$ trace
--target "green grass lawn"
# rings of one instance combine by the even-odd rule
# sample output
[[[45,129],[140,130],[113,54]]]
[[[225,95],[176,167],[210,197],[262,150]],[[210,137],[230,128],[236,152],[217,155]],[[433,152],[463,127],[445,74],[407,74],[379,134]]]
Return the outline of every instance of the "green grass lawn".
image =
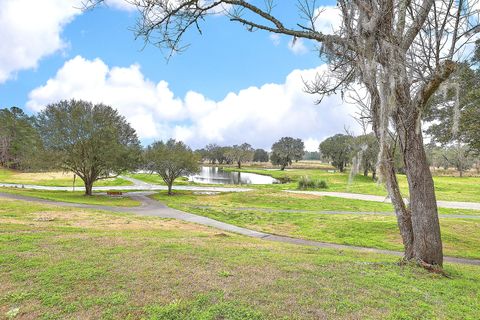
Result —
[[[194,213],[239,226],[270,233],[320,241],[386,249],[402,250],[402,245],[395,217],[391,216],[371,215],[332,215],[313,213],[277,212],[269,212],[253,209],[255,208],[317,210],[351,211],[368,212],[392,212],[391,204],[387,204],[365,201],[344,199],[332,197],[314,197],[306,195],[287,194],[283,192],[263,191],[256,190],[255,192],[237,193],[226,193],[215,195],[200,195],[189,192],[180,192],[175,196],[168,196],[164,193],[155,194],[154,198],[172,207],[189,212]],[[445,255],[480,259],[480,219],[473,219],[441,218],[441,224]],[[467,213],[480,215],[479,211],[442,209],[440,213]],[[239,208],[253,208],[249,210],[235,210]],[[200,206],[212,206],[204,209]]]
[[[53,172],[36,172],[38,173],[23,172],[0,168],[0,182],[3,183],[26,184],[48,186],[54,186],[71,187],[73,183],[73,173]],[[95,183],[95,186],[128,186],[133,184],[126,180],[119,178],[108,179],[100,180]],[[75,186],[83,187],[84,185],[83,181],[77,176]]]
[[[95,194],[91,196],[85,196],[84,192],[58,191],[51,191],[27,189],[15,188],[0,188],[0,192],[29,196],[49,200],[73,203],[89,204],[94,205],[117,206],[130,207],[139,206],[140,202],[131,199],[127,197],[119,198]]]
[[[211,228],[171,220],[57,207],[0,199],[0,318],[16,315],[16,318],[37,319],[303,319],[477,319],[480,306],[480,267],[451,264],[444,266],[449,278],[409,265],[399,266],[397,257],[343,250],[339,251],[274,243],[221,232]]]
[[[157,174],[139,173],[131,173],[126,175],[126,176],[134,178],[148,183],[162,185],[166,185],[162,178]],[[187,180],[189,179],[185,177],[184,177],[180,177],[175,180],[174,185],[184,185],[193,184]]]
[[[349,184],[349,174],[337,172],[333,173],[326,170],[310,169],[287,169],[286,171],[276,170],[255,169],[251,168],[246,169],[224,168],[227,171],[238,171],[256,173],[265,175],[269,175],[275,178],[283,179],[287,177],[291,179],[291,183],[277,185],[276,188],[281,189],[293,189],[297,188],[297,181],[303,176],[307,176],[313,179],[325,180],[328,184],[328,189],[321,191],[329,191],[346,192],[379,195],[387,195],[384,186],[372,181],[371,177],[365,177],[362,175],[357,175],[351,184]],[[438,200],[455,201],[480,202],[480,177],[464,177],[434,176],[434,180],[437,198]],[[408,196],[408,187],[405,175],[398,175],[399,184],[404,195]]]

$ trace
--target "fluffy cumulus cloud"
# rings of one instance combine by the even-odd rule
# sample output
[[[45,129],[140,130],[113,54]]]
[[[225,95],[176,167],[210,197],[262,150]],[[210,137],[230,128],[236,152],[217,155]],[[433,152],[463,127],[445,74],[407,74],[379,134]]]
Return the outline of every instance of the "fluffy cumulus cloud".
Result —
[[[66,62],[56,75],[42,86],[31,91],[27,105],[32,111],[40,111],[46,104],[63,99],[74,98],[106,103],[115,107],[126,117],[143,140],[174,138],[182,140],[196,148],[212,142],[226,145],[248,142],[257,147],[269,148],[274,141],[284,136],[300,137],[306,141],[308,149],[317,150],[318,142],[330,135],[342,131],[345,126],[355,130],[356,124],[351,115],[356,111],[354,106],[343,103],[339,96],[329,96],[319,105],[314,105],[315,96],[304,93],[304,80],[313,79],[317,72],[323,72],[324,67],[307,70],[295,70],[287,76],[283,84],[266,84],[260,87],[250,87],[235,93],[231,92],[219,101],[214,101],[197,92],[190,91],[183,97],[176,97],[164,80],[155,83],[144,77],[138,65],[132,65],[128,67],[109,67],[100,59],[88,60],[78,56]]]
[[[315,23],[315,29],[325,34],[331,34],[338,30],[341,26],[342,22],[342,18],[340,9],[335,6],[321,6],[315,10],[318,17]]]
[[[61,32],[64,26],[68,23],[77,15],[82,11],[78,9],[81,4],[80,0],[71,1],[61,0],[0,0],[0,84],[13,76],[18,71],[37,67],[38,61],[42,58],[65,48],[67,45],[61,37]]]

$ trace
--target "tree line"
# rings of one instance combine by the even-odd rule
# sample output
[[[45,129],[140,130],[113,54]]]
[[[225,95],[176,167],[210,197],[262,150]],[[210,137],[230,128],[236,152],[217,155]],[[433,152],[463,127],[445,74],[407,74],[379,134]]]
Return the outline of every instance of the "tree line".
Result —
[[[242,163],[249,162],[270,162],[274,165],[280,166],[281,170],[284,170],[286,166],[291,165],[293,161],[299,161],[304,157],[305,151],[304,143],[301,139],[297,139],[290,137],[283,137],[272,145],[270,153],[263,149],[254,149],[249,143],[244,143],[240,145],[226,146],[220,146],[216,144],[208,144],[205,148],[199,149],[195,151],[203,161],[213,164],[236,164],[238,168],[241,168]]]
[[[86,195],[92,195],[93,184],[99,180],[115,177],[123,172],[144,169],[160,175],[168,187],[168,193],[172,195],[172,185],[176,178],[193,174],[199,171],[199,163],[206,159],[213,163],[235,163],[240,169],[242,163],[249,161],[270,161],[283,169],[304,156],[304,145],[301,140],[285,136],[273,145],[271,154],[262,149],[253,149],[249,143],[227,147],[222,147],[212,144],[203,149],[194,151],[182,142],[173,140],[155,142],[145,148],[142,147],[135,131],[119,112],[110,106],[79,100],[64,100],[48,105],[35,116],[28,116],[20,108],[0,109],[0,166],[7,168],[25,170],[44,170],[59,169],[72,172],[84,182]]]
[[[171,195],[174,180],[179,177],[194,174],[199,170],[199,163],[207,161],[213,164],[236,164],[239,169],[244,162],[269,162],[283,170],[294,162],[311,156],[330,163],[342,173],[350,165],[354,171],[362,170],[366,177],[371,171],[374,181],[377,176],[377,157],[379,153],[379,142],[373,133],[356,136],[349,134],[337,134],[326,139],[320,143],[318,152],[305,153],[303,140],[290,137],[283,137],[273,144],[270,153],[263,149],[255,149],[248,143],[230,146],[220,146],[216,144],[210,144],[203,148],[194,151],[182,142],[172,140],[155,142],[145,148],[142,147],[135,131],[121,114],[110,106],[78,100],[65,100],[48,106],[36,116],[28,116],[20,108],[0,109],[0,166],[8,168],[26,170],[42,170],[59,169],[72,172],[84,181],[86,195],[91,195],[94,182],[99,180],[115,177],[123,172],[143,169],[159,174],[167,185]],[[471,123],[472,115],[467,118],[461,118],[462,123],[457,136],[463,141],[448,145],[449,140],[444,137],[446,131],[433,126],[428,129],[432,132],[432,142],[426,147],[429,163],[434,167],[454,167],[462,174],[476,163],[476,169],[480,170],[480,163],[478,159],[478,140],[469,136],[479,128],[462,124]],[[400,153],[394,153],[395,170],[403,174],[405,166]],[[442,139],[446,141],[443,146],[437,143]]]

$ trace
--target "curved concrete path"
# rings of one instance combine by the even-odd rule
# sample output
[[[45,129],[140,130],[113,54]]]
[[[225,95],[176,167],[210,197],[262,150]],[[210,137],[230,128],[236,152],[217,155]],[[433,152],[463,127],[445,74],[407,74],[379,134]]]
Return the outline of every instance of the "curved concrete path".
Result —
[[[327,196],[344,198],[368,201],[382,202],[387,203],[391,203],[391,201],[388,197],[382,196],[362,194],[335,192],[309,191],[285,190],[285,192],[303,194],[307,194],[321,196]],[[437,206],[443,208],[459,209],[480,210],[480,203],[470,202],[463,202],[445,201],[437,200]]]
[[[362,247],[329,243],[288,237],[270,234],[252,230],[236,226],[205,217],[170,208],[155,200],[148,197],[152,192],[134,192],[129,195],[131,198],[141,202],[141,207],[120,207],[72,203],[53,201],[20,195],[10,194],[0,192],[0,198],[28,201],[70,207],[75,207],[82,208],[131,213],[139,215],[155,216],[163,218],[168,218],[191,222],[219,229],[224,231],[236,233],[264,240],[323,248],[327,248],[341,250],[354,250],[373,253],[393,255],[401,257],[404,253],[397,251]],[[480,265],[480,260],[451,257],[444,257],[444,261],[448,262],[472,265]]]
[[[133,178],[121,177],[132,182],[135,181],[133,186],[107,186],[93,187],[93,191],[107,191],[109,190],[124,191],[147,190],[162,191],[168,190],[167,186],[151,184],[143,182],[139,183],[141,181]],[[245,188],[236,188],[201,186],[175,186],[174,184],[173,189],[176,190],[197,191],[202,192],[243,192],[250,191],[253,189]],[[19,188],[54,191],[72,191],[72,187],[45,186],[24,184],[20,184],[0,183],[0,187]],[[85,191],[84,187],[79,187],[75,186],[75,191]]]

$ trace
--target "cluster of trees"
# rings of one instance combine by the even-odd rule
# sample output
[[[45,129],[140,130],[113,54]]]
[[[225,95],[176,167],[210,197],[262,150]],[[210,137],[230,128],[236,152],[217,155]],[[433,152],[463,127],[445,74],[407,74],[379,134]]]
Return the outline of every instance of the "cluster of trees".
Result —
[[[135,131],[118,111],[104,104],[94,104],[80,100],[66,100],[46,106],[37,116],[27,116],[20,108],[0,109],[0,166],[19,169],[60,169],[72,172],[84,181],[86,195],[92,195],[93,184],[99,180],[115,177],[124,172],[142,168],[160,175],[168,187],[168,193],[172,195],[172,186],[175,179],[181,176],[191,175],[199,170],[199,161],[207,159],[213,163],[235,163],[240,169],[242,163],[254,160],[264,162],[271,160],[273,164],[280,166],[282,170],[293,162],[302,159],[304,152],[304,143],[299,139],[284,137],[272,145],[271,156],[263,149],[253,149],[249,143],[224,147],[212,144],[194,152],[182,142],[173,140],[156,142],[143,149]]]
[[[379,150],[379,143],[373,133],[355,136],[348,134],[337,134],[324,140],[319,146],[320,153],[322,160],[330,162],[331,164],[341,172],[344,172],[347,166],[352,163],[353,159],[356,159],[363,172],[366,177],[371,171],[373,179],[376,179],[376,167]]]
[[[297,161],[302,159],[304,155],[304,144],[302,140],[289,137],[284,137],[272,145],[272,150],[270,154],[265,149],[253,149],[251,145],[247,143],[244,143],[240,145],[226,146],[220,146],[216,144],[208,144],[205,148],[199,149],[195,151],[202,160],[203,161],[207,161],[213,164],[236,164],[238,168],[241,168],[242,163],[254,161],[255,162],[266,162],[270,161],[275,165],[279,165],[282,171],[287,166],[292,164],[292,161]]]
[[[212,164],[231,164],[236,163],[238,168],[241,168],[242,163],[253,161],[257,151],[253,149],[251,145],[247,143],[244,143],[240,145],[226,146],[220,146],[216,144],[208,144],[205,148],[196,150],[195,153],[197,153],[201,160],[210,162]],[[267,155],[267,162],[268,160],[268,153]]]
[[[456,168],[460,176],[474,165],[477,169],[479,165],[480,147],[480,72],[479,68],[480,60],[480,41],[477,41],[475,52],[471,61],[458,64],[457,70],[452,76],[453,82],[444,86],[442,90],[432,97],[425,119],[431,125],[424,131],[431,140],[427,148],[427,155],[432,166],[437,168],[442,167],[446,169],[451,167]]]
[[[31,117],[25,114],[20,108],[14,107],[8,109],[0,109],[0,166],[15,169],[27,169],[33,165],[31,162],[33,157],[31,155],[35,153],[38,146],[39,136],[36,127],[36,122],[35,117]]]
[[[169,194],[171,194],[172,184],[177,177],[199,171],[198,158],[191,149],[182,143],[171,140],[165,143],[157,142],[143,150],[135,131],[118,111],[109,106],[78,100],[69,100],[49,105],[35,117],[29,117],[17,108],[0,110],[0,138],[2,142],[1,151],[1,165],[9,168],[38,169],[60,169],[73,172],[84,181],[86,195],[92,195],[92,187],[96,181],[117,176],[123,172],[145,168],[160,175],[168,186]]]

